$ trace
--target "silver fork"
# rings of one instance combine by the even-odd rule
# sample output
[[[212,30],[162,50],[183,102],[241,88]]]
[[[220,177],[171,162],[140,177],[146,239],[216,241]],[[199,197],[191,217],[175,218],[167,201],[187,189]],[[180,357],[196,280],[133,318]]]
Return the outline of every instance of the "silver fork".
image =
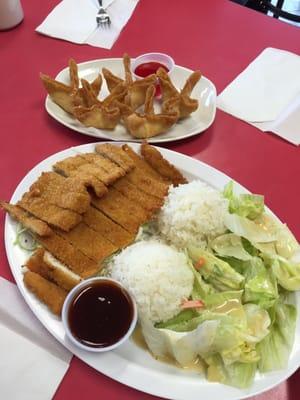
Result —
[[[103,27],[109,27],[111,23],[110,17],[109,16],[105,9],[103,7],[102,0],[98,0],[99,5],[100,7],[98,11],[96,18],[97,25]]]

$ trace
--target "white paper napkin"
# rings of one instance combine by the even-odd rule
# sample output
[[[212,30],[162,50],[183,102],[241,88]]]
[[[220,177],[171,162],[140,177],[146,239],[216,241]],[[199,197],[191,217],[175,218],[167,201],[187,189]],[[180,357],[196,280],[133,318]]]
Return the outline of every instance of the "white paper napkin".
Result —
[[[300,58],[298,55],[282,50],[271,48],[267,48],[232,82],[223,91],[218,97],[217,104],[218,108],[226,112],[255,126],[265,132],[273,132],[294,144],[300,145]]]
[[[99,9],[99,4],[97,0],[63,0],[57,5],[41,24],[36,29],[37,32],[53,37],[63,39],[72,42],[81,44],[86,43],[98,47],[110,49],[117,39],[121,31],[128,21],[132,14],[139,0],[103,0],[103,5],[111,19],[111,24],[109,28],[105,28],[97,27],[96,16]]]
[[[30,311],[15,285],[0,277],[0,389],[0,398],[12,400],[48,400],[52,398],[57,388],[68,369],[72,354],[56,341],[45,329]]]

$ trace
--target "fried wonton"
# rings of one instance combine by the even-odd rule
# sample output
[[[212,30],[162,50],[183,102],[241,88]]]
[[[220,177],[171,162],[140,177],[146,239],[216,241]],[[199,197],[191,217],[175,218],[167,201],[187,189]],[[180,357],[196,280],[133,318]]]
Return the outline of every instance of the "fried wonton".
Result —
[[[107,86],[109,91],[112,92],[121,82],[126,88],[127,92],[125,100],[125,104],[129,107],[135,110],[141,106],[145,103],[147,89],[156,82],[156,75],[154,74],[150,75],[145,78],[134,81],[132,75],[130,66],[131,62],[130,58],[128,54],[124,54],[123,58],[124,72],[125,77],[124,80],[119,77],[114,75],[108,69],[104,68],[102,70],[103,75],[106,81]]]
[[[179,115],[177,110],[173,110],[167,113],[155,114],[154,111],[153,103],[155,92],[155,86],[151,85],[147,90],[145,104],[144,113],[142,114],[135,112],[133,114],[124,117],[124,123],[131,135],[135,137],[144,139],[156,136],[164,132],[174,125],[178,119]]]
[[[69,59],[69,68],[70,84],[68,85],[58,81],[42,73],[40,74],[40,78],[45,88],[52,100],[67,112],[73,115],[73,109],[74,105],[79,106],[79,105],[86,106],[85,100],[83,96],[83,92],[79,85],[78,68],[76,63],[73,59]],[[91,87],[96,97],[98,95],[101,88],[102,82],[102,78],[100,74],[96,78],[91,84]]]
[[[167,72],[162,68],[158,68],[157,75],[159,78],[162,94],[162,108],[163,112],[169,113],[171,110],[174,111],[174,105],[178,99],[178,106],[179,118],[184,118],[188,116],[193,112],[196,111],[199,105],[198,100],[190,98],[190,96],[193,89],[201,77],[200,71],[196,71],[191,74],[187,80],[183,88],[180,92],[175,88]]]
[[[87,106],[78,106],[74,107],[73,112],[74,116],[84,125],[88,127],[94,127],[100,129],[114,129],[119,121],[120,119],[120,109],[114,105],[114,102],[125,97],[126,91],[124,85],[120,84],[113,89],[110,95],[106,97],[103,101],[98,100],[90,84],[86,80],[82,79],[82,83],[83,95],[82,95]]]

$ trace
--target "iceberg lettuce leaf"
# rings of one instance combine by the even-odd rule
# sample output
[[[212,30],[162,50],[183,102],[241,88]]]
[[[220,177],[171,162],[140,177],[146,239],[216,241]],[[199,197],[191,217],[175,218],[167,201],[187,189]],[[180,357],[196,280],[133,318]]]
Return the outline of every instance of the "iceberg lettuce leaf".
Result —
[[[233,257],[237,259],[246,261],[251,259],[253,257],[245,250],[241,237],[231,233],[227,234],[221,235],[216,238],[209,243],[211,247],[217,255],[224,257]]]
[[[255,243],[264,243],[275,242],[277,238],[276,236],[276,232],[267,230],[263,225],[255,221],[252,221],[244,217],[234,214],[226,214],[224,218],[224,223],[227,229],[228,229],[233,233],[238,236],[242,237],[248,240],[255,246]]]
[[[222,291],[231,290],[238,290],[242,288],[244,283],[244,277],[237,272],[226,262],[216,257],[211,253],[203,249],[191,246],[187,250],[189,256],[196,268],[199,259],[203,259],[203,265],[199,268],[198,272],[202,275],[206,282],[213,286],[216,290]]]
[[[271,270],[276,277],[280,285],[285,289],[291,291],[300,290],[300,263],[295,263],[288,260],[280,256],[275,256],[270,258],[264,257],[269,260]]]
[[[256,218],[261,215],[264,211],[264,198],[262,195],[250,194],[245,194],[235,195],[233,192],[233,183],[231,180],[225,187],[223,191],[223,196],[229,200],[229,212],[252,220]]]
[[[266,309],[272,307],[278,298],[278,293],[277,282],[272,270],[266,268],[262,260],[257,257],[253,257],[251,261],[247,262],[247,266],[244,271],[245,280],[245,288],[244,292],[243,301],[247,303],[254,303]]]
[[[296,308],[290,304],[283,304],[282,302],[278,302],[274,307],[273,314],[273,323],[269,333],[261,342],[257,344],[257,350],[260,356],[260,360],[258,364],[260,372],[268,372],[274,370],[282,369],[286,367],[288,362],[289,357],[294,341],[296,322]]]
[[[205,362],[208,364],[207,375],[207,379],[212,382],[217,382],[232,386],[243,389],[249,387],[253,382],[256,370],[257,364],[256,362],[252,363],[247,363],[235,362],[229,365],[225,365],[220,355],[216,354],[215,355],[205,358]]]

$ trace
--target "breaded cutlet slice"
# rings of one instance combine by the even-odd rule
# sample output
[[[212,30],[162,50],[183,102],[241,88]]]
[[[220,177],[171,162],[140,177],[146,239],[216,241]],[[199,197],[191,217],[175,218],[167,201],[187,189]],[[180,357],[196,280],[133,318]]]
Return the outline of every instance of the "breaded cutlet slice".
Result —
[[[36,182],[32,185],[31,190],[35,190],[45,197],[50,203],[62,208],[71,210],[80,214],[84,213],[87,209],[90,203],[90,196],[85,187],[81,182],[71,178],[65,178],[57,173],[53,172],[43,172]]]
[[[121,147],[109,143],[106,143],[102,144],[96,144],[95,149],[96,153],[100,154],[105,157],[109,159],[118,165],[122,168],[127,172],[131,171],[135,168],[135,164],[132,160]]]
[[[132,201],[137,203],[143,208],[151,212],[154,212],[160,208],[163,204],[163,200],[148,193],[148,194],[142,191],[136,186],[128,180],[126,176],[113,183],[113,187],[120,192],[126,197]]]
[[[62,264],[43,248],[39,247],[31,256],[26,262],[25,265],[31,272],[34,272],[40,275],[44,278],[53,282],[63,289],[69,291],[81,281],[80,276],[71,271],[71,270]]]
[[[96,165],[103,170],[106,174],[106,181],[108,185],[109,185],[116,181],[123,176],[125,176],[126,172],[120,167],[116,164],[110,160],[104,157],[100,154],[94,153],[81,153],[80,156],[82,157],[88,162]]]
[[[47,223],[36,218],[18,206],[8,203],[4,201],[0,201],[0,207],[7,211],[11,217],[15,219],[32,232],[41,236],[49,236],[52,234],[52,230],[47,224]]]
[[[133,161],[136,167],[137,168],[141,171],[142,171],[146,174],[151,176],[151,177],[160,181],[164,181],[163,177],[150,165],[133,150],[128,144],[123,144],[122,148],[128,155]]]
[[[46,304],[53,313],[59,316],[61,315],[62,307],[65,299],[67,295],[67,291],[61,288],[52,282],[49,281],[38,274],[30,271],[26,271],[23,278],[25,286],[41,300],[45,304]]]
[[[54,164],[53,167],[54,171],[66,177],[70,177],[84,185],[87,188],[91,187],[97,196],[100,197],[107,193],[108,189],[100,177],[104,175],[103,170],[87,162],[84,158],[77,155],[75,156],[69,157]]]
[[[70,243],[84,254],[99,264],[107,257],[119,249],[105,238],[98,232],[90,228],[89,226],[82,222],[75,227],[69,232],[56,232],[63,237]]]
[[[162,156],[160,152],[154,147],[144,142],[141,146],[141,153],[144,158],[151,166],[155,170],[163,177],[167,180],[173,183],[173,185],[177,186],[181,184],[187,183],[187,181],[178,169]]]
[[[34,189],[30,189],[29,191],[24,194],[22,198],[17,204],[17,205],[33,215],[37,218],[42,220],[52,226],[57,227],[63,230],[67,231],[71,229],[79,223],[82,219],[81,215],[73,211],[62,208],[50,203],[47,199],[47,197],[42,195],[40,192]]]
[[[137,204],[133,202],[128,199],[115,189],[110,188],[108,194],[103,197],[99,199],[92,196],[92,205],[93,205],[114,221],[120,225],[130,233],[136,233],[141,225],[149,220],[151,216],[151,214]]]
[[[36,237],[37,241],[49,252],[62,263],[68,266],[74,273],[78,275],[82,278],[87,278],[97,273],[101,268],[95,261],[88,257],[84,254],[78,249],[61,236],[55,232],[49,237]]]
[[[113,221],[99,210],[94,207],[90,206],[86,213],[84,214],[83,218],[83,222],[87,224],[91,228],[99,233],[112,243],[119,248],[125,247],[134,241],[135,237],[135,234],[130,233],[121,226]]]
[[[166,182],[161,182],[154,178],[150,176],[145,174],[137,168],[127,174],[126,178],[133,184],[139,188],[142,191],[148,194],[156,197],[160,199],[164,199],[164,197],[168,194],[169,188],[169,184],[165,183]]]

